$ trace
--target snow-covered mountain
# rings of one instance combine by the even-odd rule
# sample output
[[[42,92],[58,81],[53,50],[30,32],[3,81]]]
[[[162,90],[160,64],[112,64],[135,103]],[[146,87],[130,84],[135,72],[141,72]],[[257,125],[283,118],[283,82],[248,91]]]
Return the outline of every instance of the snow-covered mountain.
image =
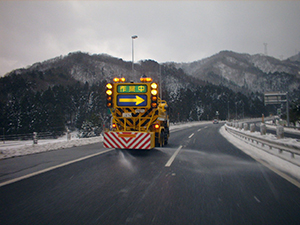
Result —
[[[298,88],[300,85],[300,56],[299,54],[284,61],[271,57],[259,54],[253,55],[236,53],[229,51],[224,51],[205,59],[189,63],[177,63],[175,68],[182,68],[187,74],[199,79],[218,85],[224,85],[236,91],[251,92],[260,92],[260,93],[272,91],[291,91]]]
[[[132,63],[127,61],[104,54],[91,55],[87,53],[77,52],[36,63],[29,67],[12,71],[0,80],[0,106],[3,110],[0,113],[0,125],[13,133],[17,132],[22,133],[30,132],[36,129],[43,131],[52,127],[59,127],[52,132],[62,132],[66,124],[72,125],[79,129],[88,121],[92,121],[98,126],[101,118],[105,118],[107,110],[105,106],[105,86],[107,82],[111,82],[114,77],[124,77],[129,81],[137,81],[144,74],[153,78],[153,80],[160,83],[163,99],[167,101],[172,111],[170,117],[171,121],[186,121],[215,118],[217,110],[220,119],[226,119],[229,113],[231,117],[252,116],[259,116],[263,114],[274,113],[275,108],[264,106],[262,93],[266,91],[289,91],[291,101],[298,101],[300,90],[300,62],[298,56],[282,61],[268,56],[258,55],[241,54],[228,51],[224,51],[208,58],[190,63],[178,63],[172,62],[160,64],[153,60],[143,60],[134,64],[134,70],[132,70]]]
[[[222,51],[212,56],[198,61],[187,63],[165,63],[160,65],[156,62],[152,60],[146,60],[138,62],[134,66],[134,73],[132,69],[132,63],[127,61],[104,54],[96,55],[91,55],[87,53],[77,52],[71,53],[66,56],[62,56],[39,63],[36,63],[26,69],[19,69],[11,72],[10,74],[20,74],[23,76],[30,76],[34,79],[41,78],[37,83],[37,87],[42,88],[57,84],[65,84],[69,82],[87,82],[91,85],[104,80],[109,81],[116,77],[124,77],[128,80],[137,81],[142,74],[150,75],[156,82],[160,80],[159,74],[161,69],[163,86],[174,96],[180,89],[197,84],[202,85],[207,82],[217,85],[223,85],[235,91],[240,91],[244,93],[258,92],[260,93],[272,91],[292,92],[294,89],[298,89],[300,85],[300,54],[294,56],[284,61],[271,57],[259,54],[253,55],[236,53],[229,51]]]
[[[201,81],[198,80],[187,75],[181,70],[176,70],[173,64],[164,64],[160,65],[156,62],[152,60],[146,60],[135,63],[133,72],[132,67],[132,63],[107,55],[108,54],[91,55],[87,53],[77,52],[70,53],[66,56],[62,56],[47,60],[43,62],[36,63],[25,69],[16,69],[7,75],[20,75],[25,78],[34,80],[33,82],[37,83],[37,89],[47,89],[48,86],[52,86],[58,84],[64,85],[76,82],[87,83],[90,85],[96,84],[104,80],[110,82],[115,77],[125,77],[127,81],[139,81],[139,78],[144,74],[153,78],[157,82],[161,81],[164,88],[175,98],[180,89],[188,87],[195,84],[201,84]],[[162,76],[160,79],[160,72]]]

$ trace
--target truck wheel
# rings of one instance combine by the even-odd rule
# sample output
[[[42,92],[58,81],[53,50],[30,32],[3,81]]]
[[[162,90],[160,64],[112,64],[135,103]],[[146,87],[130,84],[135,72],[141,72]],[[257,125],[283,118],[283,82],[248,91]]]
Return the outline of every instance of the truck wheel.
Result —
[[[165,133],[164,141],[164,145],[167,145],[168,143],[168,135],[169,134]]]
[[[163,131],[162,130],[160,137],[160,147],[163,147],[165,143],[165,135]]]

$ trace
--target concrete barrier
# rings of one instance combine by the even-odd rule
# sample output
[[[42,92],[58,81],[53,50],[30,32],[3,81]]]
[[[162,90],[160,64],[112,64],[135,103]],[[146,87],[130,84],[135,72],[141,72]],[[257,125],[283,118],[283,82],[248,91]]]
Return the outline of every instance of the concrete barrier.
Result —
[[[244,123],[243,126],[245,131],[248,131],[249,130],[248,123]]]
[[[255,125],[256,124],[252,123],[250,125],[250,132],[255,132]]]
[[[276,134],[278,139],[284,138],[284,127],[282,126],[276,126]]]
[[[261,135],[266,135],[266,126],[263,122],[260,126],[260,131]]]

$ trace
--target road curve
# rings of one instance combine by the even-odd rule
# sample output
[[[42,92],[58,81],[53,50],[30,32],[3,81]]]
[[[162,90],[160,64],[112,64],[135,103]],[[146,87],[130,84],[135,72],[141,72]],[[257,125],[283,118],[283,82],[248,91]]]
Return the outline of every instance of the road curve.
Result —
[[[0,212],[1,224],[299,224],[300,198],[300,189],[293,185],[236,148],[220,135],[218,131],[221,125],[208,124],[192,127],[172,132],[168,146],[150,151],[129,151],[113,150],[52,169],[28,178],[0,187]],[[40,170],[67,162],[58,157],[76,154],[69,161],[82,157],[85,150],[90,155],[104,151],[101,143],[87,146],[48,153],[43,153],[43,162]],[[2,177],[8,178],[9,171],[1,171]],[[25,173],[31,173],[32,169],[27,168]],[[42,160],[37,155],[34,160]],[[22,156],[17,162],[22,163]],[[28,156],[27,161],[34,156]]]

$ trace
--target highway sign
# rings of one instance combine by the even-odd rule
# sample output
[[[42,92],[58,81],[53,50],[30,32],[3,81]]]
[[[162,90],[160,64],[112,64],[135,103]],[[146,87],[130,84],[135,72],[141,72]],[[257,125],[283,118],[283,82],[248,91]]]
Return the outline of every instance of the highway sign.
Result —
[[[273,92],[269,93],[265,93],[264,95],[264,99],[265,105],[274,104],[279,104],[283,103],[287,101],[287,93]]]
[[[281,108],[278,108],[277,111],[277,115],[281,115]]]
[[[147,95],[118,95],[117,98],[117,105],[120,106],[147,106]]]

